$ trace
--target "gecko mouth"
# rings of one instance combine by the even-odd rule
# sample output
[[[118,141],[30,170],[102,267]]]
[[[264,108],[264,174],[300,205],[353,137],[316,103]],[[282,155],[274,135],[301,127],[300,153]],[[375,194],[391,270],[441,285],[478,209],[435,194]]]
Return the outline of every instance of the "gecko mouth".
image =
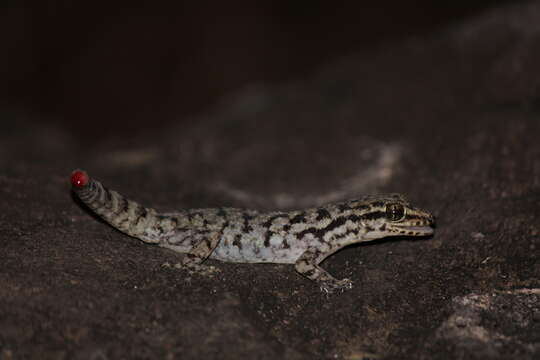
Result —
[[[432,227],[428,226],[412,226],[410,227],[405,227],[410,231],[412,231],[423,234],[424,235],[430,235],[434,233],[434,229]]]
[[[434,228],[428,225],[424,226],[408,226],[404,225],[406,226],[395,226],[398,228],[407,232],[407,235],[418,235],[416,236],[432,235],[434,232]]]

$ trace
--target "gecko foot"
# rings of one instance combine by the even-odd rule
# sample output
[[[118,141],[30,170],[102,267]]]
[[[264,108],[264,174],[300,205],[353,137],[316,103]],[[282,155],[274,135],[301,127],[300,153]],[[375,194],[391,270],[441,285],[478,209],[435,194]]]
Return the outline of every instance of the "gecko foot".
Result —
[[[185,270],[191,275],[196,275],[212,277],[221,272],[222,271],[218,268],[214,266],[196,264],[192,264],[189,266],[185,266],[187,265],[179,263],[174,265],[175,268]]]
[[[322,292],[326,293],[327,294],[334,293],[338,291],[344,292],[344,291],[352,288],[353,284],[353,282],[349,279],[344,279],[340,280],[334,279],[336,280],[329,281],[325,281],[322,283],[320,288]]]

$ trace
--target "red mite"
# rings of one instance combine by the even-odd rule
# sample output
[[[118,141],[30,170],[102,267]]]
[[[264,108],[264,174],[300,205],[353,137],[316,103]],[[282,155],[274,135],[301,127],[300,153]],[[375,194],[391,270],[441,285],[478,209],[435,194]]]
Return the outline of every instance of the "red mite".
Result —
[[[89,180],[88,174],[85,171],[81,170],[74,170],[71,175],[71,182],[73,187],[77,188],[81,188],[87,185]]]

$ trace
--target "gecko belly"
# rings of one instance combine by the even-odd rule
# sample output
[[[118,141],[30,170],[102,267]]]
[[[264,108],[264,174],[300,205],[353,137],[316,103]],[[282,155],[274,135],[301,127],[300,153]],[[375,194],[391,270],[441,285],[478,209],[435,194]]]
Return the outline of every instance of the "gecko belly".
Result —
[[[307,245],[299,242],[294,236],[290,235],[283,236],[275,234],[266,242],[263,237],[247,234],[241,236],[235,235],[225,234],[216,248],[209,258],[226,262],[266,263],[294,263],[306,249]]]

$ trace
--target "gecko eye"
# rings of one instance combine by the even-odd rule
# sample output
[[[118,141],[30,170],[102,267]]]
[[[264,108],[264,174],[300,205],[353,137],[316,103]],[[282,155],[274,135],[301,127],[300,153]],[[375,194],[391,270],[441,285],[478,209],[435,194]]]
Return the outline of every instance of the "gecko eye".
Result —
[[[386,216],[387,220],[394,222],[397,222],[403,220],[405,216],[405,210],[403,206],[401,204],[397,203],[391,203],[386,206]]]

